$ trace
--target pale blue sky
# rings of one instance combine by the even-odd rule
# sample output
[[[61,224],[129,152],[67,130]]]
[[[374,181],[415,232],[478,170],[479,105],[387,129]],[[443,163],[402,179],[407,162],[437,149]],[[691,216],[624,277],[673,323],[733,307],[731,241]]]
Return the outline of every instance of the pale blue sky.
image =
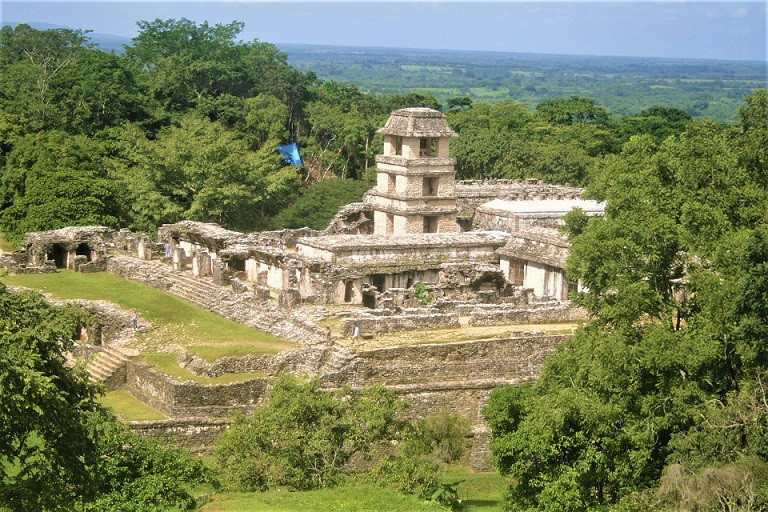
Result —
[[[184,17],[198,22],[227,23],[234,19],[247,24],[240,38],[247,40],[257,39],[272,43],[293,43],[571,54],[766,60],[766,2],[716,1],[695,2],[617,1],[575,1],[547,2],[500,1],[492,2],[441,1],[421,2],[400,1],[318,2],[313,1],[271,2],[244,0],[233,2],[192,2],[34,1],[0,1],[0,20],[6,22],[43,22],[131,37],[137,33],[135,21]]]

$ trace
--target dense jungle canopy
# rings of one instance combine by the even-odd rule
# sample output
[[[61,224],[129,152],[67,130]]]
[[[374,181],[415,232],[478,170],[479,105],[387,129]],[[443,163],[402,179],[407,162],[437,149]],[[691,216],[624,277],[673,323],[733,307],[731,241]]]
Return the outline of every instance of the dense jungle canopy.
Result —
[[[377,95],[340,82],[318,80],[313,73],[296,71],[274,45],[259,41],[243,42],[236,39],[243,27],[238,21],[223,25],[159,19],[139,22],[140,32],[120,56],[93,48],[86,32],[61,29],[39,31],[22,24],[0,30],[0,230],[14,242],[26,232],[79,224],[101,224],[153,233],[159,224],[186,219],[215,222],[236,230],[298,226],[303,217],[301,196],[325,179],[336,178],[336,194],[314,194],[325,198],[312,227],[323,228],[341,202],[358,197],[372,179],[375,155],[382,150],[382,138],[375,133],[394,109],[412,106],[446,108],[450,124],[461,136],[452,143],[459,179],[495,177],[514,178],[533,177],[556,183],[586,184],[589,168],[606,155],[617,154],[632,135],[648,135],[657,143],[683,132],[692,120],[691,115],[671,106],[652,107],[634,116],[616,117],[587,97],[554,98],[532,107],[509,100],[492,104],[473,104],[469,98],[451,98],[444,107],[432,96],[418,93]],[[299,146],[305,167],[287,165],[276,153],[277,144],[296,141]]]

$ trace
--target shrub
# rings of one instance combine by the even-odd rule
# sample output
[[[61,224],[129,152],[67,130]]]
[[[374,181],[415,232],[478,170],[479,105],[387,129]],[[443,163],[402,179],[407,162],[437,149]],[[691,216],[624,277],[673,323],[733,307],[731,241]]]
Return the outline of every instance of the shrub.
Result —
[[[294,228],[309,227],[315,229],[325,229],[338,211],[341,206],[354,202],[360,201],[364,192],[371,188],[371,184],[365,181],[334,178],[312,184],[292,205],[279,213],[274,219],[274,223],[277,228]]]
[[[400,424],[394,418],[396,412],[404,406],[392,392],[381,386],[367,388],[356,394],[346,388],[332,394],[321,390],[315,380],[305,383],[288,376],[281,376],[276,381],[265,406],[250,416],[242,415],[235,416],[233,424],[221,438],[214,452],[214,459],[227,486],[233,490],[246,491],[283,485],[299,490],[334,486],[340,478],[342,466],[355,454],[366,456],[376,444],[393,438]]]
[[[438,466],[421,457],[405,455],[391,455],[381,460],[371,471],[371,479],[378,485],[390,488],[401,493],[412,493],[427,499],[430,490],[435,488],[440,484]]]

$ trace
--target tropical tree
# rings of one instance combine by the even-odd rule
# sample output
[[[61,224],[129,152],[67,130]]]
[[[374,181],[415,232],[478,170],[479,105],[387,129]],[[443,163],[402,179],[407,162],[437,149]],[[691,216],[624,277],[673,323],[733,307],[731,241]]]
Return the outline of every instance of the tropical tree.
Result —
[[[745,130],[730,130],[706,121],[689,122],[686,131],[657,145],[650,135],[631,137],[620,154],[604,156],[591,174],[587,190],[592,197],[607,201],[605,217],[586,219],[576,213],[567,218],[572,251],[566,268],[571,279],[580,281],[587,288],[574,299],[590,313],[591,320],[547,362],[536,384],[495,390],[484,413],[493,433],[492,449],[495,465],[515,479],[508,496],[511,510],[581,510],[621,504],[631,510],[684,503],[681,493],[708,471],[742,475],[745,481],[760,482],[768,459],[764,438],[768,427],[764,380],[768,367],[762,344],[765,336],[765,280],[767,195],[760,173],[750,172],[747,162],[755,162],[754,146],[741,142]],[[768,489],[756,484],[750,488],[751,504],[768,504]],[[722,486],[720,496],[739,496],[737,483]],[[713,497],[703,508],[718,504]],[[751,136],[761,137],[759,127]]]
[[[180,451],[163,449],[157,442],[139,439],[95,402],[102,389],[89,382],[84,366],[70,367],[63,354],[71,350],[80,328],[94,322],[90,315],[76,306],[52,307],[38,294],[28,291],[11,292],[0,282],[0,403],[0,467],[0,510],[77,510],[81,511],[134,510],[153,512],[170,509],[191,510],[196,504],[186,485],[212,480],[201,464]]]
[[[109,180],[102,164],[103,148],[98,142],[81,135],[68,135],[58,130],[28,135],[18,141],[7,157],[0,184],[0,194],[2,198],[2,212],[0,216],[0,225],[5,234],[18,241],[25,232],[54,229],[71,225],[104,225],[112,227],[117,226],[112,191],[113,183]]]
[[[237,414],[214,450],[214,458],[222,474],[222,481],[231,488],[239,490],[261,490],[277,485],[286,485],[295,489],[309,489],[333,486],[338,480],[342,467],[355,454],[367,454],[376,444],[392,439],[399,425],[394,414],[404,406],[393,393],[381,386],[367,388],[358,393],[343,389],[335,393],[323,392],[316,381],[302,383],[288,376],[280,376],[270,392],[266,405],[251,415]]]

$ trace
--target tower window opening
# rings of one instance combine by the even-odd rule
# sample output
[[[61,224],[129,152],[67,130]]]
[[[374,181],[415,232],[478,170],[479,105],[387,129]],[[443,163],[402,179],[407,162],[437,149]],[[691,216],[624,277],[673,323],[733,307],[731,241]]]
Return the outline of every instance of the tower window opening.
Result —
[[[423,196],[434,196],[438,195],[439,187],[439,178],[435,177],[425,177],[423,180]]]
[[[420,138],[420,146],[419,157],[434,157],[436,154],[437,144],[436,139],[432,138]]]

